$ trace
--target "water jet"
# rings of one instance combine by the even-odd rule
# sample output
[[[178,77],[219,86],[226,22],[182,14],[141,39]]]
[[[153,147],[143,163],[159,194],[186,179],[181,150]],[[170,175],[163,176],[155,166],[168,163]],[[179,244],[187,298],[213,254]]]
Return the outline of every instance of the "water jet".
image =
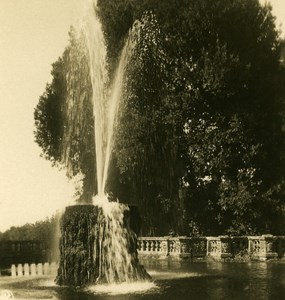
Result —
[[[66,285],[76,287],[81,287],[96,283],[119,283],[150,279],[150,277],[145,270],[139,263],[137,249],[137,234],[139,230],[138,215],[137,209],[114,201],[110,201],[105,191],[113,143],[113,132],[122,92],[125,70],[135,44],[135,31],[138,23],[130,33],[123,48],[113,80],[108,87],[108,77],[105,40],[100,21],[97,15],[96,1],[89,1],[86,13],[81,24],[78,29],[83,44],[88,54],[90,79],[92,87],[92,99],[94,123],[97,195],[93,199],[93,204],[83,203],[67,207],[61,221],[60,258],[58,273],[56,281],[59,285]]]

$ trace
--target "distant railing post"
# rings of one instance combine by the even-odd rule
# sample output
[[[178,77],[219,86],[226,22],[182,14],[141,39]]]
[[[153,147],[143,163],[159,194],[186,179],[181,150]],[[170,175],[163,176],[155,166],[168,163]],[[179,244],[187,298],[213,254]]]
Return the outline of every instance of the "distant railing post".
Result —
[[[41,264],[43,263],[38,263],[37,265],[34,263],[30,264],[26,263],[24,265],[20,264],[17,265],[13,264],[11,266],[11,277],[32,276],[44,276],[42,275],[48,276],[50,275],[55,276],[57,273],[58,266],[54,261],[50,264],[46,262],[47,263]]]
[[[32,263],[31,266],[31,276],[36,276],[36,267],[35,263]]]
[[[38,276],[42,276],[43,274],[43,268],[42,263],[38,263],[37,266],[37,274]]]
[[[30,275],[29,264],[25,263],[24,266],[24,276],[29,276]]]
[[[186,258],[191,258],[192,254],[191,245],[191,238],[187,237],[181,237],[183,238],[179,238],[180,246],[180,257],[185,259]]]
[[[221,244],[221,258],[227,258],[232,257],[231,246],[231,238],[228,236],[219,236]]]
[[[211,257],[218,260],[223,259],[228,259],[247,260],[251,259],[264,260],[277,258],[281,258],[285,256],[285,236],[280,236],[280,237],[267,234],[268,235],[256,236],[240,236],[196,237],[172,237],[168,236],[164,237],[142,237],[138,239],[138,250],[139,254],[144,255],[160,256],[161,258],[169,256],[176,259],[191,258],[201,259]]]
[[[160,252],[164,254],[165,254],[166,257],[169,253],[169,244],[167,239],[163,239],[162,241],[161,239],[161,245]]]
[[[17,276],[19,277],[23,276],[23,271],[22,264],[18,264],[17,267]]]
[[[256,259],[261,259],[261,260],[265,257],[266,251],[266,246],[265,241],[262,237],[258,236],[249,236],[248,238],[249,242],[248,247],[248,252],[251,258]]]
[[[263,240],[264,238],[265,244],[265,254],[264,259],[270,259],[277,258],[278,256],[275,245],[276,237],[270,234],[265,234],[267,235],[262,235]]]
[[[12,264],[11,269],[11,275],[12,277],[16,277],[17,276],[16,272],[16,268],[15,264]]]
[[[212,257],[216,259],[220,259],[221,257],[222,250],[221,247],[221,241],[219,237],[207,237],[207,256]]]
[[[170,254],[175,255],[181,254],[180,253],[180,243],[179,239],[175,238],[171,238],[169,239],[170,249]]]
[[[45,263],[43,268],[44,272],[43,271],[44,275],[49,275],[50,273],[50,267],[49,263]]]

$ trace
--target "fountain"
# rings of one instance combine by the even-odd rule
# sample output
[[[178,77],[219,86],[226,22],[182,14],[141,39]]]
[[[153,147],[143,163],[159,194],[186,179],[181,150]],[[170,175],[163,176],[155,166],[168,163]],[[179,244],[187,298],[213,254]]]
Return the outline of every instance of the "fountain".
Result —
[[[136,233],[137,229],[133,225],[132,216],[137,214],[136,208],[121,204],[116,201],[111,201],[105,191],[109,165],[112,148],[114,123],[119,106],[119,102],[121,98],[125,67],[135,45],[135,28],[131,31],[122,51],[118,66],[111,87],[111,93],[106,90],[107,82],[106,49],[103,32],[96,11],[96,2],[90,1],[84,19],[79,29],[83,37],[88,50],[89,57],[90,79],[91,79],[95,137],[97,185],[98,193],[93,199],[93,204],[76,205],[67,207],[61,221],[60,258],[58,273],[56,281],[60,285],[80,287],[96,283],[121,283],[149,279],[150,277],[138,260]]]

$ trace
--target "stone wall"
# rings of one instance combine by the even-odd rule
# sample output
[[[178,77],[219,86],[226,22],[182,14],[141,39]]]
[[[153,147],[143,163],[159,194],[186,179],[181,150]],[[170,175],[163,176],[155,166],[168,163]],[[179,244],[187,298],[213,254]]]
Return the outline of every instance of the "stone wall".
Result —
[[[228,260],[232,259],[237,260],[258,260],[279,259],[285,258],[285,236],[275,236],[268,234],[267,235],[257,236],[229,236],[207,237],[140,237],[138,240],[138,252],[141,257],[145,256],[148,257],[152,256],[162,258],[185,259],[189,259],[193,260],[210,258],[218,260]]]

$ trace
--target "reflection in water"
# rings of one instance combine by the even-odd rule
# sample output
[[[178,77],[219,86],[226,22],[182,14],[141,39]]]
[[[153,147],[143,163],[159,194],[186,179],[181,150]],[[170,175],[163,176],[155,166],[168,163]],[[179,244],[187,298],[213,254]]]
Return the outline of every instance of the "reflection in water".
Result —
[[[148,273],[155,281],[155,279],[159,280],[170,279],[176,279],[183,278],[196,277],[203,276],[203,274],[195,272],[169,272],[150,270],[152,271],[148,271]]]
[[[140,282],[136,282],[126,283],[126,282],[119,284],[97,285],[92,286],[87,289],[87,291],[98,295],[99,294],[117,295],[136,294],[142,294],[158,292],[159,288],[154,282],[144,281]]]
[[[147,270],[151,273],[154,282],[145,282],[130,284],[114,285],[106,287],[104,285],[93,287],[86,291],[72,290],[68,288],[55,286],[50,278],[40,278],[35,280],[21,279],[16,282],[15,278],[7,277],[0,277],[0,289],[7,289],[12,291],[16,299],[46,299],[77,300],[109,299],[116,300],[134,300],[141,299],[150,300],[154,299],[171,300],[219,300],[223,299],[238,300],[245,300],[249,299],[260,300],[274,300],[285,299],[285,263],[271,262],[232,263],[200,262],[191,263],[189,262],[184,262],[158,261],[142,261]]]

